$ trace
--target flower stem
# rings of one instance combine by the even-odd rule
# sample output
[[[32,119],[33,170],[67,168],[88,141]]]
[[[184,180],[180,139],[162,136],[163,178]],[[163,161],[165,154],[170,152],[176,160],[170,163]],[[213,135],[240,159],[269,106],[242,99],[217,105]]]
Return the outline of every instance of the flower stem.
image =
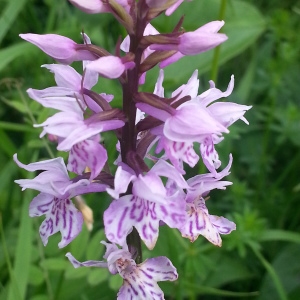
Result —
[[[139,70],[141,62],[142,57],[143,49],[139,48],[139,44],[142,37],[146,25],[144,21],[137,18],[135,34],[130,36],[130,49],[129,51],[135,55],[134,61],[135,63],[135,68],[127,71],[127,77],[125,81],[122,85],[123,87],[123,111],[127,119],[127,121],[122,129],[121,148],[121,156],[124,163],[128,164],[128,153],[132,151],[135,152],[136,150],[136,140],[137,134],[135,125],[136,115],[136,108],[134,100],[133,102],[134,95],[138,92],[139,80]],[[134,256],[137,263],[139,263],[142,261],[142,257],[141,240],[137,231],[134,227],[133,230],[128,236],[127,239],[127,243],[130,251]],[[131,185],[126,193],[131,194]]]

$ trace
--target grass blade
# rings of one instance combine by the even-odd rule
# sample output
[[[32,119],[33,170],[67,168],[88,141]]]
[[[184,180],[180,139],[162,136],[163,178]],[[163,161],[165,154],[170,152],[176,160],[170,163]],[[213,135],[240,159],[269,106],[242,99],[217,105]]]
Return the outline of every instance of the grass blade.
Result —
[[[24,194],[23,203],[21,211],[21,219],[19,229],[18,240],[16,248],[14,265],[13,272],[18,286],[17,287],[20,293],[20,299],[25,299],[29,273],[31,259],[32,245],[32,219],[28,215],[28,207],[29,201],[33,198],[33,194],[31,191],[27,191]],[[17,300],[14,296],[15,284],[11,284],[8,297],[8,300]]]
[[[7,4],[5,9],[4,9],[0,19],[0,44],[3,39],[7,33],[10,27],[13,23],[20,12],[23,8],[26,3],[26,0],[9,0],[11,1],[7,1]]]

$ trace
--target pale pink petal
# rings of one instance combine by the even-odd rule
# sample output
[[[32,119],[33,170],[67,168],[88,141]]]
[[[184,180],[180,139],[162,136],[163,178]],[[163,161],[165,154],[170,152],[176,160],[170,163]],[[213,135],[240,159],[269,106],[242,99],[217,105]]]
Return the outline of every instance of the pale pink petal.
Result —
[[[164,97],[164,89],[162,83],[163,85],[164,75],[164,71],[161,69],[160,68],[159,75],[157,81],[155,85],[154,94],[160,97]]]
[[[21,38],[29,42],[30,42],[38,47],[47,54],[52,57],[59,60],[68,60],[74,55],[76,51],[75,49],[76,43],[72,40],[66,37],[54,34],[47,34],[41,35],[37,34],[33,34],[27,33],[29,34],[20,34]]]
[[[228,176],[230,173],[230,168],[232,164],[232,156],[230,153],[230,157],[228,165],[221,172],[217,173],[216,174],[212,173],[197,175],[187,180],[187,182],[189,186],[188,192],[186,200],[188,202],[193,202],[196,197],[200,196],[206,196],[211,190],[216,189],[224,189],[225,191],[227,185],[232,185],[232,182],[226,181],[220,181],[223,177]]]
[[[193,98],[197,97],[198,93],[199,83],[198,74],[198,70],[195,70],[188,82],[177,89],[172,93],[172,97],[175,97],[177,94],[181,98],[185,96],[189,96],[192,98]]]
[[[108,186],[106,184],[102,184],[94,182],[89,182],[89,180],[81,179],[83,180],[78,181],[79,183],[77,184],[73,184],[72,189],[69,194],[73,197],[79,195],[90,193],[96,193],[105,191]]]
[[[132,195],[128,195],[120,198],[120,199],[112,201],[112,202],[103,215],[104,224],[105,228],[105,234],[108,240],[114,243],[120,244],[120,245],[125,243],[127,235],[130,233],[135,222],[135,218],[134,211],[137,210],[134,197]],[[143,220],[143,214],[139,219]]]
[[[164,68],[171,64],[175,63],[176,62],[180,59],[185,56],[185,55],[179,52],[176,52],[175,54],[166,59],[162,61],[159,65],[160,68]]]
[[[127,35],[122,42],[120,46],[120,49],[125,52],[127,52],[125,53],[129,52],[130,46],[130,39],[129,35]]]
[[[159,221],[155,209],[156,204],[130,195],[121,197],[119,200],[114,200],[109,207],[104,213],[105,232],[107,237],[111,242],[119,244],[124,244],[126,237],[131,231],[134,226],[137,230],[141,238],[149,249],[153,249],[155,245],[158,235]]]
[[[215,149],[213,140],[211,136],[207,136],[200,146],[200,152],[204,163],[208,170],[215,176],[217,176],[217,174],[216,169],[220,168],[221,162],[219,159],[219,155]]]
[[[168,258],[164,257],[158,257],[154,258],[151,258],[140,264],[135,267],[134,262],[126,261],[119,264],[120,268],[124,269],[122,276],[124,280],[121,288],[118,294],[117,300],[138,299],[160,300],[164,299],[164,295],[157,283],[157,281],[167,281],[165,280],[173,281],[177,279],[178,277],[177,271]],[[131,272],[127,271],[131,269]]]
[[[180,5],[180,4],[184,2],[184,0],[178,0],[177,2],[167,9],[165,14],[168,16],[170,16]]]
[[[226,41],[228,38],[225,34],[219,33],[214,33],[214,34],[207,32],[199,31],[196,31],[192,32],[188,32],[183,34],[180,38],[180,43],[178,46],[178,51],[179,51],[184,55],[195,55],[209,50],[213,48]]]
[[[164,136],[171,140],[180,142],[189,141],[191,142],[196,141],[200,141],[203,135],[215,133],[228,132],[228,130],[214,118],[210,114],[207,110],[203,108],[196,103],[192,102],[188,102],[180,106],[176,111],[176,115],[171,117],[166,120],[164,127]]]
[[[94,55],[88,51],[84,50],[76,50],[76,43],[72,40],[63,36],[58,35],[54,34],[46,34],[42,35],[29,33],[27,34],[20,34],[21,38],[37,46],[44,52],[59,62],[65,64],[69,64],[74,61],[88,59],[86,60],[91,60],[95,59]]]
[[[208,107],[208,109],[211,113],[223,126],[228,127],[238,120],[239,118],[247,124],[249,124],[247,120],[243,116],[247,110],[249,110],[252,106],[241,105],[236,103],[226,102],[216,102],[214,103]]]
[[[31,163],[27,165],[20,162],[17,157],[17,154],[14,154],[13,158],[16,163],[19,167],[31,172],[39,170],[45,170],[50,171],[57,174],[57,178],[64,178],[64,179],[68,178],[68,175],[67,170],[64,163],[63,158],[60,157],[48,160],[46,160],[39,162]]]
[[[210,215],[210,220],[214,226],[217,229],[220,234],[229,234],[234,230],[236,230],[236,225],[234,222],[230,221],[227,219],[226,218],[212,215]]]
[[[189,238],[192,243],[197,239],[199,235],[202,235],[213,244],[217,246],[221,247],[222,243],[221,239],[220,234],[229,234],[233,229],[234,231],[236,227],[234,223],[228,220],[223,217],[210,216],[206,207],[205,202],[203,198],[199,197],[200,198],[195,199],[194,203],[187,204],[187,221],[185,225],[180,230],[183,237]]]
[[[75,91],[79,91],[81,87],[81,76],[75,69],[70,66],[66,65],[54,64],[46,64],[41,66],[46,68],[55,75],[55,81],[58,87],[64,87],[72,89]]]
[[[107,189],[108,194],[112,196],[115,199],[119,198],[119,195],[126,192],[129,184],[132,180],[136,179],[136,177],[134,173],[126,170],[120,166],[119,166],[115,174],[114,187],[114,189]]]
[[[132,191],[133,194],[138,197],[143,198],[152,202],[161,203],[165,203],[166,194],[166,190],[161,180],[157,175],[152,172],[150,172],[144,176],[143,175],[139,175],[139,177],[134,181]]]
[[[214,101],[223,97],[228,97],[232,93],[234,86],[234,76],[232,75],[228,86],[226,91],[224,92],[223,92],[215,87],[215,83],[212,81],[208,82],[210,83],[210,89],[209,89],[201,94],[197,98],[198,101],[201,106],[206,107]]]
[[[163,143],[162,147],[164,148],[167,158],[169,159],[176,169],[178,171],[182,174],[186,173],[183,169],[183,162],[187,163],[189,166],[193,168],[197,163],[199,161],[199,157],[196,153],[193,148],[193,143],[189,142],[178,142],[172,141],[162,136],[160,139],[160,143]]]
[[[85,88],[90,90],[97,84],[99,77],[99,76],[97,72],[92,70],[85,67],[84,69],[83,86]],[[91,62],[89,62],[85,64],[87,65]]]
[[[225,22],[223,21],[212,21],[208,23],[207,23],[196,30],[195,32],[203,32],[212,33],[216,33],[224,26]]]
[[[93,61],[86,66],[86,68],[97,72],[102,76],[108,78],[116,78],[120,77],[127,68],[132,68],[132,65],[128,65],[128,66],[122,62],[122,61],[119,57],[111,56],[105,56]]]
[[[70,252],[68,252],[65,256],[67,257],[74,267],[74,268],[85,267],[94,267],[107,268],[107,262],[98,261],[88,260],[90,261],[80,262],[74,258]]]
[[[161,257],[150,258],[137,266],[139,266],[139,270],[142,270],[145,275],[149,278],[150,275],[155,282],[161,281],[168,281],[166,280],[172,281],[176,280],[178,277],[178,275],[175,268],[169,259],[161,256]]]
[[[182,188],[186,188],[188,187],[186,182],[181,174],[179,174],[175,167],[163,160],[159,160],[153,167],[152,166],[151,173],[155,173],[157,175],[169,178],[176,182],[177,185]]]
[[[102,13],[109,12],[109,9],[107,5],[103,4],[103,2],[99,0],[69,0],[72,4],[78,8],[86,13],[94,14],[98,13]]]
[[[55,197],[53,195],[45,193],[41,193],[34,197],[30,204],[29,209],[29,216],[32,217],[41,216],[45,214],[51,210],[53,203]]]
[[[42,90],[27,89],[27,92],[30,97],[45,107],[56,109],[65,112],[71,112],[77,115],[82,113],[82,107],[85,105],[80,106],[78,99],[74,98],[74,94],[76,94],[74,91],[66,88],[56,87],[52,87]]]
[[[50,236],[60,231],[62,236],[60,243],[58,244],[59,248],[65,247],[67,245],[80,233],[82,227],[83,221],[82,213],[78,211],[73,204],[70,199],[63,199],[54,198],[52,202],[52,207],[49,211],[45,212],[46,218],[43,222],[40,227],[40,235],[44,245],[47,245],[49,236]]]
[[[170,113],[164,110],[156,108],[148,104],[144,103],[136,103],[136,107],[142,111],[148,114],[153,116],[158,119],[162,121],[166,121],[169,117],[170,119]]]
[[[44,122],[40,124],[35,124],[34,127],[44,127],[44,130],[40,136],[41,137],[46,133],[52,134],[63,138],[70,136],[70,134],[74,132],[74,130],[81,126],[82,127],[83,120],[83,116],[77,113],[72,112],[66,113],[68,112],[59,112],[54,115],[50,117]]]
[[[57,149],[61,151],[68,151],[76,144],[92,137],[98,133],[122,127],[124,124],[124,122],[120,120],[95,121],[90,122],[87,118],[82,124],[73,124],[73,131],[62,141],[58,145]],[[53,133],[52,131],[48,133]]]
[[[96,176],[100,174],[107,160],[107,153],[105,149],[102,145],[95,141],[91,140],[85,140],[76,144],[71,148],[67,167],[69,171],[73,172],[80,175],[81,175],[87,166],[91,170],[90,180],[93,180]]]

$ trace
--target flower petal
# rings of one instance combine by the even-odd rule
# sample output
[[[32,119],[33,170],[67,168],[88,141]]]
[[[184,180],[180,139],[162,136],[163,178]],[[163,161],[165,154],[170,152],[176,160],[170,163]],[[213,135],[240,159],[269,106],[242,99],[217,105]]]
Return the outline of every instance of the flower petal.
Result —
[[[99,175],[105,164],[107,160],[107,153],[105,149],[102,145],[95,141],[91,140],[86,140],[81,142],[74,145],[71,149],[69,156],[68,164],[67,166],[68,170],[77,174],[81,175],[85,168],[88,166],[91,172],[90,180],[92,180],[98,175]]]
[[[107,264],[106,262],[98,261],[91,260],[83,262],[80,262],[74,258],[70,252],[68,252],[65,256],[67,257],[74,267],[74,268],[85,267],[94,267],[107,268]]]
[[[51,87],[43,90],[39,90],[29,89],[27,91],[29,97],[36,101],[45,107],[56,109],[65,112],[72,112],[78,114],[82,114],[82,109],[85,105],[81,102],[82,108],[79,104],[78,100],[82,97],[73,91],[67,88],[59,87]],[[74,95],[78,96],[78,99],[75,98]]]
[[[129,299],[161,300],[165,298],[162,291],[158,285],[156,281],[176,280],[178,276],[175,268],[170,261],[170,260],[165,257],[158,257],[156,258],[151,258],[147,260],[141,264],[136,266],[135,268],[129,265],[129,261],[125,261],[127,269],[133,269],[132,272],[124,272],[122,276],[124,280],[123,285],[120,290],[118,294],[118,300]]]
[[[95,0],[87,0],[89,1],[83,0],[69,0],[72,4],[78,8],[86,13],[94,14],[99,13],[109,12],[109,7],[106,5],[101,2],[103,1]]]
[[[121,245],[125,243],[126,237],[131,231],[133,226],[137,229],[141,238],[150,250],[154,248],[158,235],[159,222],[156,211],[156,204],[140,198],[128,195],[112,202],[109,207],[104,213],[105,234],[110,241]]]
[[[81,76],[75,69],[70,66],[66,65],[54,64],[46,64],[41,66],[47,68],[50,72],[54,73],[55,79],[57,86],[62,87],[64,87],[72,89],[75,91],[79,91],[81,88]]]
[[[108,78],[117,78],[121,76],[126,69],[125,65],[121,62],[123,61],[118,57],[112,56],[106,56],[98,59],[88,64],[86,68],[97,72],[102,76]]]
[[[128,195],[120,198],[120,199],[112,201],[110,205],[105,211],[103,215],[104,224],[105,228],[105,234],[108,240],[112,242],[112,243],[116,243],[120,245],[124,244],[126,240],[126,236],[130,233],[135,222],[134,218],[131,218],[131,210],[135,208],[135,200],[132,195]]]
[[[43,222],[40,227],[40,235],[44,245],[47,245],[49,236],[50,236],[60,231],[62,236],[60,243],[58,244],[59,248],[65,247],[67,245],[80,233],[82,226],[83,222],[83,218],[81,213],[75,207],[70,199],[64,199],[54,198],[52,202],[52,206],[49,210],[45,212],[46,218]]]
[[[29,209],[29,215],[30,217],[41,216],[45,214],[49,211],[51,210],[53,204],[54,198],[54,196],[50,194],[45,193],[41,193],[34,197],[30,204]]]
[[[136,178],[136,176],[132,173],[123,169],[122,166],[119,166],[115,174],[114,187],[114,189],[112,189],[108,188],[107,191],[109,195],[116,199],[119,198],[119,195],[126,192],[129,184],[132,180]]]
[[[189,96],[192,98],[193,98],[197,97],[198,93],[199,86],[198,71],[199,70],[195,70],[191,77],[188,81],[187,84],[185,84],[181,86],[172,93],[172,97],[175,97],[176,95],[180,95],[180,99],[181,98],[185,96]]]
[[[168,258],[162,256],[160,257],[150,258],[148,259],[144,262],[138,265],[139,269],[143,271],[144,275],[146,275],[149,279],[150,275],[155,281],[168,281],[166,280],[172,281],[177,280],[178,276],[176,269]]]
[[[220,234],[227,234],[235,229],[235,224],[228,220],[223,217],[210,216],[206,207],[204,199],[200,197],[195,200],[193,204],[187,204],[187,221],[185,225],[180,229],[183,237],[189,238],[192,243],[197,239],[199,235],[203,235],[208,241],[217,246],[221,247],[222,243],[221,239]]]

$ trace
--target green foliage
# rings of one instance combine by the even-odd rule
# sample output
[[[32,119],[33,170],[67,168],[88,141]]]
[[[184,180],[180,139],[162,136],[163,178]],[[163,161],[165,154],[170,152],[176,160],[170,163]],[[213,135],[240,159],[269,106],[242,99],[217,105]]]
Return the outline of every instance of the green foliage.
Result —
[[[231,101],[254,106],[247,114],[250,126],[239,123],[232,126],[230,134],[217,147],[225,166],[229,153],[233,153],[234,159],[230,180],[235,183],[224,191],[214,191],[208,204],[211,213],[225,216],[237,223],[237,230],[230,235],[223,237],[223,248],[212,247],[201,235],[193,244],[183,239],[177,231],[161,226],[157,245],[152,252],[145,249],[144,258],[160,255],[167,255],[177,268],[180,278],[177,282],[164,282],[159,285],[164,289],[167,299],[218,299],[245,298],[262,300],[275,299],[300,299],[300,266],[298,261],[300,238],[299,174],[300,156],[300,107],[299,103],[300,85],[300,42],[299,1],[249,1],[228,0],[224,18],[225,22],[224,31],[230,39],[221,47],[218,60],[219,74],[217,86],[224,90],[228,84],[231,74],[235,74],[236,84]],[[39,139],[39,130],[32,129],[32,124],[44,121],[51,113],[27,97],[25,90],[30,87],[41,89],[53,84],[53,76],[39,67],[44,63],[53,63],[51,59],[33,46],[20,40],[17,34],[26,32],[63,34],[79,42],[82,27],[94,42],[112,51],[121,29],[109,15],[86,15],[70,6],[68,1],[48,0],[0,0],[0,102],[0,232],[1,236],[0,253],[0,300],[23,300],[114,299],[121,282],[119,276],[111,276],[107,270],[84,268],[74,269],[65,257],[65,253],[69,251],[79,260],[101,260],[105,247],[98,242],[105,239],[102,226],[101,213],[107,206],[108,200],[102,195],[87,196],[87,201],[94,211],[95,223],[92,233],[85,228],[67,249],[58,249],[59,235],[51,237],[46,248],[42,244],[37,231],[42,220],[28,218],[28,204],[35,195],[29,191],[22,193],[13,181],[18,178],[28,178],[28,173],[18,169],[12,161],[12,155],[17,151],[21,161],[27,162],[56,156],[55,146],[48,141]],[[164,33],[174,26],[183,13],[186,17],[182,26],[191,31],[206,22],[219,19],[221,0],[197,0],[192,2],[186,2],[170,19],[162,15],[155,22],[155,26]],[[184,59],[166,69],[165,90],[169,92],[186,82],[196,67],[200,69],[202,91],[208,87],[215,51],[210,52]],[[121,92],[116,82],[101,79],[96,91],[116,94],[116,103],[121,104]],[[151,92],[158,73],[156,69],[149,72],[144,90]],[[113,142],[109,150],[111,162],[116,154]],[[115,140],[108,132],[103,138],[108,141]],[[111,35],[106,36],[106,28],[110,28]]]

